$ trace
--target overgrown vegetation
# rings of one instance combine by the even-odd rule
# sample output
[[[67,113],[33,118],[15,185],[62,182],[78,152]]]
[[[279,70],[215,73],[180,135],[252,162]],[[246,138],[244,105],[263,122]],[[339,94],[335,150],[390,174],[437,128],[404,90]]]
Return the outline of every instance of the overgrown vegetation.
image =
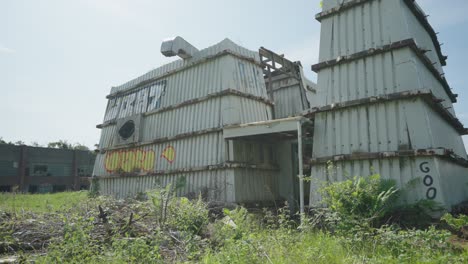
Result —
[[[467,263],[468,251],[462,247],[464,242],[461,237],[454,243],[455,236],[448,231],[433,225],[423,229],[418,229],[389,220],[391,215],[413,207],[397,207],[398,191],[392,182],[382,180],[376,175],[367,178],[354,178],[344,182],[327,185],[322,188],[322,195],[328,207],[319,207],[311,210],[310,214],[300,217],[289,211],[289,207],[285,205],[281,208],[253,212],[241,207],[226,209],[210,208],[201,196],[191,200],[184,197],[176,197],[175,192],[184,184],[183,180],[138,196],[138,200],[120,200],[92,195],[83,192],[46,195],[23,195],[5,194],[0,196],[0,254],[21,256],[21,260],[33,260],[37,263],[264,263]],[[467,217],[446,215],[442,218],[455,233],[467,227]]]

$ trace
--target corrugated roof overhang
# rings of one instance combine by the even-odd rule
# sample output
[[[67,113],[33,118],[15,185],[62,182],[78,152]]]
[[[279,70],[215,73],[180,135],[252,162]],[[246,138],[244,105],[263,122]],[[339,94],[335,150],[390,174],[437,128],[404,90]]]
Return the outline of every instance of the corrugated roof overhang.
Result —
[[[298,128],[298,122],[305,123],[311,120],[302,116],[295,116],[297,117],[292,117],[280,119],[250,123],[243,124],[225,127],[223,130],[223,135],[224,139],[231,139],[271,134],[296,133]]]

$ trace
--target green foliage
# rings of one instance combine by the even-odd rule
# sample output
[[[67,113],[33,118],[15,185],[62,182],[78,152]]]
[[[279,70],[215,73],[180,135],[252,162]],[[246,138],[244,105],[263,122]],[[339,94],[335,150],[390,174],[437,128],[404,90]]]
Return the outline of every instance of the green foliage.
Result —
[[[441,219],[451,226],[453,228],[457,230],[459,230],[465,227],[468,227],[468,216],[466,215],[458,215],[458,217],[455,217],[448,213],[446,213]]]
[[[168,225],[172,228],[188,232],[194,235],[200,234],[202,230],[206,227],[209,221],[208,216],[208,211],[200,196],[196,201],[191,201],[184,197],[182,197],[171,202],[169,208],[169,212],[170,216],[168,221]]]
[[[144,238],[123,238],[115,235],[110,244],[103,244],[96,240],[91,236],[93,229],[93,219],[75,219],[73,224],[66,222],[64,229],[64,237],[51,245],[46,256],[38,258],[35,262],[40,263],[96,263],[100,262],[107,263],[163,263],[161,255],[159,253],[159,248],[155,243]]]
[[[181,177],[177,179],[175,186],[168,184],[164,187],[158,186],[154,189],[148,192],[148,195],[154,207],[155,212],[157,219],[156,219],[161,228],[165,228],[168,215],[169,206],[171,205],[172,200],[175,195],[176,191],[184,187],[186,183],[186,177]]]
[[[163,263],[162,257],[159,253],[159,247],[154,242],[156,241],[147,241],[142,238],[127,238],[123,239],[116,239],[112,244],[110,250],[114,253],[112,257],[112,262],[115,263]]]
[[[393,208],[398,196],[398,192],[393,181],[387,180],[382,180],[379,175],[374,175],[367,177],[355,177],[351,180],[347,180],[342,182],[333,182],[321,188],[321,192],[323,196],[324,203],[328,205],[330,209],[337,213],[343,218],[369,222],[377,222],[387,213]]]
[[[218,246],[226,244],[224,243],[229,243],[235,240],[243,239],[251,233],[258,231],[261,225],[257,218],[253,214],[249,214],[247,210],[243,207],[239,207],[233,210],[223,209],[224,217],[215,221],[210,227],[210,231],[211,241],[213,245]]]
[[[303,223],[299,225],[298,216],[292,215],[287,206],[274,211],[265,209],[261,212],[253,213],[242,207],[223,210],[223,216],[210,222],[207,206],[200,197],[193,201],[175,196],[176,187],[167,186],[149,192],[147,201],[128,200],[122,201],[106,197],[89,198],[85,192],[79,194],[73,206],[59,206],[54,202],[49,204],[54,210],[42,210],[35,214],[17,214],[15,219],[0,210],[0,242],[15,243],[24,229],[30,234],[38,230],[42,233],[50,233],[52,238],[44,255],[32,256],[26,253],[22,258],[39,263],[386,263],[468,263],[468,251],[456,247],[449,242],[450,232],[432,227],[425,229],[404,229],[397,225],[377,226],[366,219],[373,219],[375,213],[369,213],[360,219],[359,210],[352,207],[341,207],[353,209],[353,217],[347,218],[348,209],[317,208],[309,215],[302,216]],[[379,197],[378,183],[356,183],[354,189],[369,190],[377,197],[363,199],[372,202]],[[455,226],[463,226],[465,217],[444,216],[445,220]],[[106,221],[101,216],[98,205],[103,209]],[[369,195],[360,194],[356,197],[368,197]],[[60,194],[49,194],[62,198]],[[17,200],[26,199],[18,195]],[[38,219],[31,221],[32,215]],[[387,211],[388,203],[383,211]],[[362,202],[354,197],[356,202]],[[49,198],[54,201],[59,199]]]
[[[157,222],[162,229],[170,228],[188,232],[194,235],[198,235],[208,224],[208,211],[205,204],[200,195],[197,200],[191,201],[184,197],[179,198],[175,197],[176,191],[184,187],[186,183],[186,178],[184,177],[179,178],[174,186],[169,184],[163,188],[158,188],[147,193],[154,207]]]
[[[47,144],[47,147],[50,148],[67,149],[71,149],[73,148],[72,144],[68,143],[68,141],[64,140],[60,140],[56,142],[51,142]]]
[[[66,140],[60,140],[56,142],[51,142],[47,144],[47,147],[50,148],[65,149],[76,150],[80,150],[89,151],[90,149],[86,146],[82,144],[78,143],[72,144],[70,143]]]
[[[49,249],[47,256],[39,260],[38,263],[86,263],[97,262],[103,258],[98,254],[100,250],[96,243],[93,243],[89,234],[93,226],[91,219],[86,219],[79,217],[81,218],[74,219],[73,223],[69,222],[68,219],[64,218],[64,233],[63,238],[57,238],[57,242],[52,244]]]
[[[90,189],[87,197],[94,198],[100,195],[100,182],[98,178],[99,177],[92,177],[91,182]]]

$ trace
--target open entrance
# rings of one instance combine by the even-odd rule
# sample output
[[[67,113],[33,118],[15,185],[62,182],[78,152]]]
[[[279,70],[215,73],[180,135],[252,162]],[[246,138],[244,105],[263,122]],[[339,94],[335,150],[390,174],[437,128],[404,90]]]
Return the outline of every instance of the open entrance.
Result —
[[[299,175],[305,176],[310,174],[310,169],[305,161],[311,158],[312,151],[313,121],[298,115],[298,117],[294,117],[239,125],[227,127],[223,130],[224,139],[228,141],[228,145],[244,144],[251,142],[252,145],[262,143],[270,145],[273,158],[268,160],[274,161],[272,165],[276,169],[271,171],[270,178],[273,179],[274,187],[272,191],[279,200],[284,200],[288,202],[289,206],[295,210],[302,209],[307,206],[309,193],[308,183],[303,181]],[[237,158],[234,150],[229,156],[234,160]]]

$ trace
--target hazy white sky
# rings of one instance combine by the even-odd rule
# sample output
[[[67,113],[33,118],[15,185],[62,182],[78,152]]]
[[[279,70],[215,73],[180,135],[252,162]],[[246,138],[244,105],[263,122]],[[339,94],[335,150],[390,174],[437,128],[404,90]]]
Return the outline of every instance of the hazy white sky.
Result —
[[[317,63],[320,25],[313,17],[319,12],[319,0],[299,0],[295,1],[273,0],[242,0],[232,1],[206,0],[173,0],[169,1],[153,0],[45,0],[41,1],[11,0],[0,0],[0,137],[8,141],[22,140],[28,144],[34,141],[44,144],[61,139],[84,144],[91,147],[99,141],[100,131],[94,126],[102,122],[106,105],[105,95],[109,93],[111,86],[118,85],[172,60],[163,56],[159,52],[161,41],[168,37],[180,35],[200,49],[214,44],[227,37],[235,42],[252,50],[256,50],[261,46],[285,54],[289,59],[302,61],[308,77],[315,80],[316,76],[310,70],[310,65]],[[459,117],[468,127],[468,81],[466,73],[468,34],[468,0],[418,0],[434,27],[438,31],[444,54],[449,56],[448,65],[445,69],[447,79],[460,98],[456,108]]]

